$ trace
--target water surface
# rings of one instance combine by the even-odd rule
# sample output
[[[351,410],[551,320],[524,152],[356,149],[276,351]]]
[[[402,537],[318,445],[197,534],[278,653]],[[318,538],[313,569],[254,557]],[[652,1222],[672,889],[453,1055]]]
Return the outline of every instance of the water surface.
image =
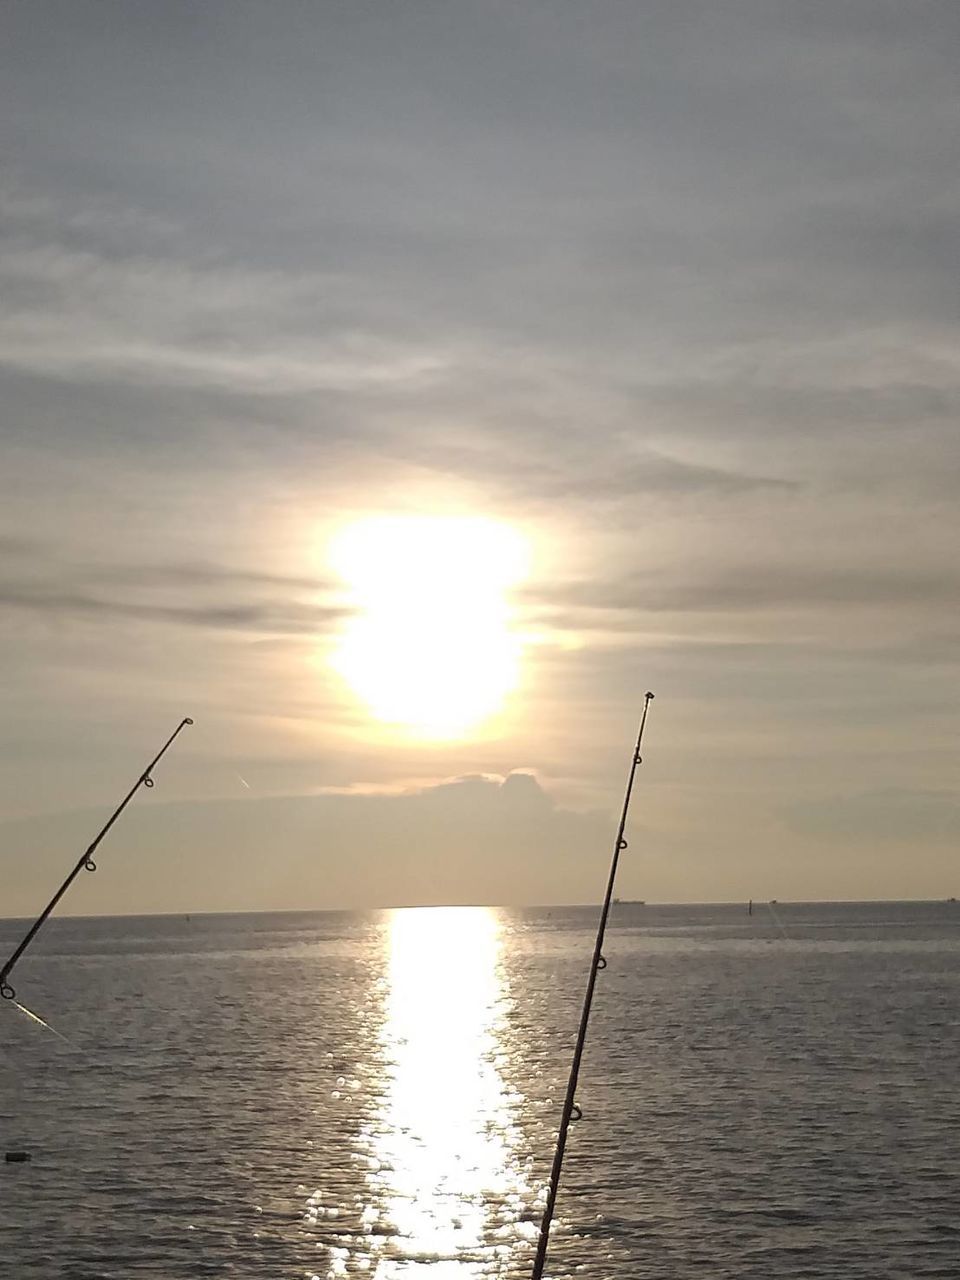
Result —
[[[30,1164],[0,1165],[0,1275],[31,1280],[365,1277],[443,1280],[527,1276],[597,914],[594,909],[508,910],[467,909],[53,921],[15,974],[19,996],[71,1040],[66,1044],[5,1006],[0,1009],[0,1146],[33,1152]],[[571,1137],[547,1274],[587,1279],[785,1276],[855,1280],[956,1275],[960,1248],[960,905],[943,903],[755,907],[615,907],[580,1089],[584,1118]],[[0,951],[7,954],[22,928],[0,922]]]

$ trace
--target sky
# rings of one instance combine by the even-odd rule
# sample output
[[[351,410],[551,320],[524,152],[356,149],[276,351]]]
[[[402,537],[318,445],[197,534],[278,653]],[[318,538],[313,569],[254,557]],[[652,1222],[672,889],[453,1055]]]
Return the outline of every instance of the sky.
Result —
[[[194,718],[101,850],[99,875],[80,878],[64,909],[81,913],[360,907],[432,902],[583,903],[599,898],[645,689],[653,702],[619,892],[650,901],[939,897],[957,894],[960,457],[958,5],[938,3],[689,1],[270,3],[7,0],[0,63],[0,657],[0,916],[34,913],[181,717]],[[342,547],[359,536],[367,561],[347,573]]]

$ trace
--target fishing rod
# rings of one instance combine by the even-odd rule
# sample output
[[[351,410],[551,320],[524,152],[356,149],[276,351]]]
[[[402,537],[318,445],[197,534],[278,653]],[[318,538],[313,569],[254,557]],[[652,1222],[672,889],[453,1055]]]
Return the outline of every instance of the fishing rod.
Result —
[[[542,1220],[532,1274],[532,1280],[542,1280],[570,1122],[582,1118],[582,1112],[575,1099],[582,1056],[584,1050],[597,975],[608,963],[601,952],[621,853],[628,846],[624,835],[636,772],[642,761],[640,751],[649,705],[655,696],[652,692],[646,692],[636,744],[629,771],[623,805],[604,897],[566,1092],[554,1156],[546,1204]]]
[[[0,971],[0,997],[15,1002],[15,991],[8,979],[11,972],[69,887],[82,870],[94,872],[97,868],[93,855],[100,844],[141,786],[147,788],[154,787],[152,771],[184,727],[194,723],[191,718],[185,717],[143,771],[92,842],[84,852]]]

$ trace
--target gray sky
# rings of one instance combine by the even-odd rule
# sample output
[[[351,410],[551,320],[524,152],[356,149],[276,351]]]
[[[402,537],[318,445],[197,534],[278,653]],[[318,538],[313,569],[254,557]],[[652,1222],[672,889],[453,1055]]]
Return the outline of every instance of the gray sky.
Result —
[[[2,914],[30,914],[181,715],[196,719],[70,905],[81,911],[333,906],[423,901],[582,901],[597,897],[643,689],[657,691],[623,895],[657,899],[946,896],[956,892],[960,409],[957,254],[960,10],[955,3],[481,3],[30,3],[6,4],[0,71],[0,379],[0,554]],[[516,625],[529,635],[518,685],[500,718],[454,741],[404,740],[376,723],[327,661],[351,614],[325,554],[329,537],[352,519],[382,513],[483,516],[515,526],[531,544],[531,573],[515,594]]]

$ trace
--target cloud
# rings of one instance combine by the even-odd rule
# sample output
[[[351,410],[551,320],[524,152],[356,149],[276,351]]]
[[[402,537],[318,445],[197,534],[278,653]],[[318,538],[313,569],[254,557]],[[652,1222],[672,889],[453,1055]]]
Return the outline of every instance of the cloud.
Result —
[[[0,539],[0,554],[11,557],[27,556],[33,553],[37,546],[37,542],[32,538],[13,535],[2,535]]]
[[[607,449],[604,470],[595,470],[588,466],[578,469],[571,467],[563,477],[545,481],[543,496],[578,496],[587,501],[609,498],[630,498],[647,494],[662,495],[737,495],[766,490],[791,490],[797,487],[795,482],[781,478],[760,476],[687,462],[668,457],[652,449],[642,451],[638,457],[633,449],[617,458],[615,450]]]
[[[261,604],[246,604],[197,606],[138,603],[116,599],[112,600],[40,588],[18,587],[0,583],[0,608],[21,609],[36,613],[48,613],[63,617],[115,619],[132,619],[243,631],[272,632],[287,634],[318,634],[347,615],[348,610],[334,607],[309,607],[290,604],[280,607]]]
[[[798,487],[794,481],[685,461],[639,445],[627,436],[619,440],[599,440],[587,448],[581,440],[540,439],[533,431],[525,442],[513,442],[509,465],[504,464],[504,454],[450,447],[434,441],[397,447],[404,457],[477,477],[498,478],[502,492],[512,490],[519,496],[545,504],[561,501],[581,505],[651,496],[697,496],[734,497],[761,491],[788,491]]]
[[[239,566],[231,566],[200,562],[193,563],[181,562],[168,564],[149,563],[137,564],[120,563],[98,567],[88,566],[85,571],[90,579],[116,583],[153,585],[158,586],[206,586],[219,587],[254,586],[274,589],[318,592],[333,590],[336,584],[329,578],[299,576],[267,572]]]
[[[763,562],[749,563],[698,579],[687,573],[636,574],[617,579],[556,584],[541,589],[534,597],[549,605],[636,613],[659,612],[722,612],[737,613],[841,606],[848,608],[926,607],[936,609],[949,608],[960,596],[960,577],[945,571],[910,567],[878,569],[862,566],[821,565],[815,568]]]
[[[211,387],[249,394],[361,389],[366,386],[411,384],[436,374],[445,364],[440,351],[428,356],[396,335],[375,332],[371,324],[349,330],[308,322],[345,287],[316,273],[286,274],[224,264],[193,263],[180,257],[112,259],[92,251],[78,252],[55,242],[33,246],[17,241],[0,248],[0,283],[8,300],[0,324],[0,364],[37,375],[79,381],[131,382],[140,386]]]
[[[71,564],[35,554],[26,564],[21,559],[16,576],[0,580],[0,610],[15,610],[65,619],[132,620],[276,635],[317,635],[331,632],[350,612],[349,607],[330,598],[335,586],[329,581],[205,563],[149,563]]]
[[[143,803],[126,812],[123,823],[102,847],[96,883],[81,883],[67,906],[72,913],[136,911],[138,902],[152,910],[254,910],[459,903],[590,901],[600,893],[610,837],[606,818],[557,808],[531,775],[519,773],[505,779],[471,776],[397,795],[334,795],[257,797],[247,791],[238,799],[194,803]],[[62,851],[100,821],[88,812],[56,815],[4,824],[5,911],[26,914],[35,906],[28,887],[41,875],[53,883],[61,873]]]

